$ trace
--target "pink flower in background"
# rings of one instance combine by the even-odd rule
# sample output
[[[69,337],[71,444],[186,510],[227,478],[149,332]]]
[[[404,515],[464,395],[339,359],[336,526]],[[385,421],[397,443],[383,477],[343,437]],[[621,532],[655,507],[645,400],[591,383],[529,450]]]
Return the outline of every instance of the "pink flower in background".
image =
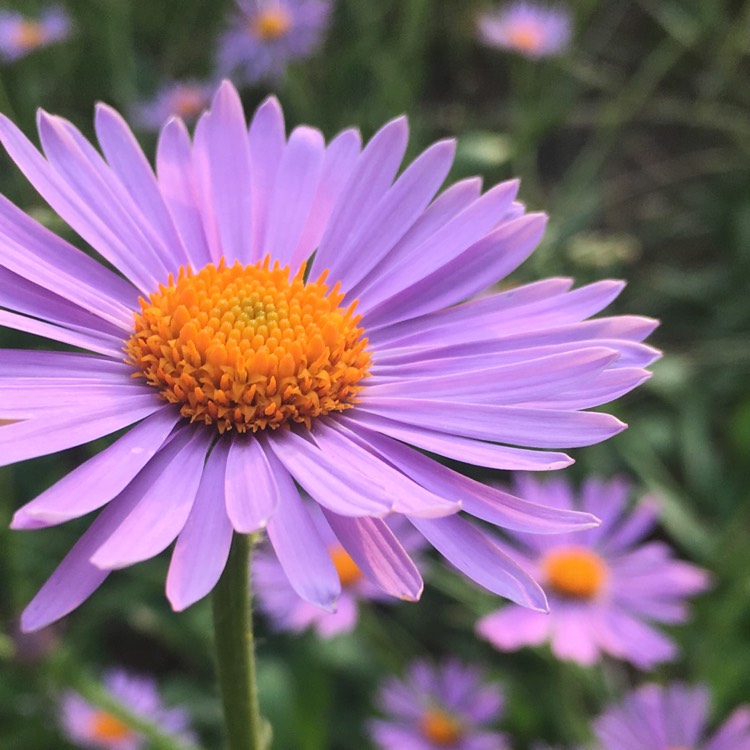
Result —
[[[42,12],[38,19],[31,18],[14,11],[0,10],[0,59],[9,62],[21,58],[35,50],[66,39],[71,34],[71,22],[65,10],[60,6],[51,6]]]
[[[63,732],[72,743],[95,750],[143,750],[149,745],[143,735],[109,712],[91,704],[77,693],[69,691],[61,698],[60,719]],[[169,709],[164,707],[154,681],[148,678],[132,675],[120,670],[112,670],[104,676],[104,687],[128,712],[139,718],[154,724],[164,734],[173,736],[176,742],[181,742],[192,747],[196,739],[189,729],[189,717],[185,710],[178,708]]]
[[[162,87],[150,100],[144,101],[137,105],[133,116],[139,127],[150,130],[159,130],[170,117],[178,117],[187,122],[194,122],[208,108],[216,85],[193,80],[171,82]]]
[[[231,26],[220,38],[217,62],[217,67],[221,75],[230,76],[238,82],[251,84],[261,80],[274,80],[282,77],[289,62],[310,57],[319,46],[328,27],[331,10],[331,0],[237,0],[238,9]]]
[[[326,638],[350,631],[357,625],[359,603],[370,601],[390,603],[397,601],[367,579],[338,539],[320,511],[313,506],[309,509],[320,535],[324,542],[341,581],[341,594],[335,606],[335,611],[325,610],[301,598],[292,587],[281,564],[268,544],[255,555],[252,568],[253,588],[260,610],[269,617],[273,626],[281,630],[299,631],[312,627],[320,637]],[[414,555],[425,546],[425,539],[402,516],[385,519],[391,531],[395,533],[404,549],[416,563],[420,562]]]
[[[281,108],[273,97],[263,102],[248,127],[236,89],[225,82],[191,137],[181,119],[172,118],[159,135],[155,175],[124,120],[110,106],[98,106],[95,123],[101,154],[69,121],[41,112],[38,121],[43,154],[5,117],[0,117],[0,139],[13,159],[54,210],[107,262],[99,262],[40,225],[4,198],[0,202],[0,325],[48,338],[83,351],[0,351],[0,418],[16,422],[0,427],[0,464],[7,465],[77,446],[132,428],[14,514],[14,529],[35,529],[101,511],[21,617],[25,630],[41,628],[77,608],[111,572],[153,557],[175,542],[166,591],[174,609],[182,610],[211,591],[223,571],[234,534],[265,531],[293,589],[308,602],[330,610],[341,594],[341,578],[300,494],[299,486],[317,503],[342,546],[371,583],[396,598],[417,599],[424,585],[417,568],[383,517],[399,513],[460,571],[491,591],[538,610],[547,609],[539,584],[467,516],[518,532],[555,533],[594,525],[591,515],[542,506],[469,479],[415,449],[490,468],[547,471],[572,463],[558,448],[588,445],[607,439],[626,427],[612,416],[588,409],[611,401],[641,383],[657,353],[641,342],[657,324],[649,319],[622,315],[590,320],[618,295],[624,284],[607,280],[571,291],[571,279],[555,278],[472,299],[523,263],[541,239],[546,219],[516,202],[517,180],[482,191],[479,179],[466,179],[437,195],[452,165],[454,141],[439,141],[401,171],[409,131],[404,117],[388,122],[363,149],[358,131],[347,129],[326,145],[320,131],[301,125],[287,137]]]
[[[485,750],[506,750],[508,745],[504,736],[491,728],[501,716],[504,700],[499,687],[487,683],[483,670],[452,660],[435,667],[422,661],[411,664],[404,679],[390,678],[381,687],[377,700],[378,708],[386,718],[371,721],[369,727],[370,736],[380,750]]]
[[[612,707],[595,721],[594,726],[599,748],[603,750],[750,750],[750,706],[739,707],[715,733],[710,734],[707,727],[709,715],[709,691],[703,686],[693,687],[678,683],[665,686],[649,684],[631,692],[618,704]]]
[[[514,51],[526,57],[535,58],[559,55],[566,51],[571,40],[572,28],[570,13],[562,6],[550,7],[533,3],[521,1],[481,14],[478,20],[478,34],[481,41],[487,45]]]
[[[600,527],[581,532],[546,536],[514,534],[510,552],[525,567],[533,571],[549,597],[550,615],[541,615],[513,606],[507,606],[481,619],[477,625],[477,632],[497,648],[506,651],[549,642],[556,657],[591,666],[604,653],[629,661],[644,670],[677,656],[674,642],[650,623],[680,623],[687,619],[686,599],[706,589],[709,583],[708,573],[694,565],[674,559],[671,549],[661,541],[645,541],[656,528],[657,516],[654,507],[646,499],[633,509],[628,508],[628,484],[620,480],[607,481],[591,478],[584,483],[577,499],[573,489],[564,478],[557,477],[547,482],[540,482],[528,476],[518,477],[517,489],[524,497],[562,509],[582,509],[602,519]]]

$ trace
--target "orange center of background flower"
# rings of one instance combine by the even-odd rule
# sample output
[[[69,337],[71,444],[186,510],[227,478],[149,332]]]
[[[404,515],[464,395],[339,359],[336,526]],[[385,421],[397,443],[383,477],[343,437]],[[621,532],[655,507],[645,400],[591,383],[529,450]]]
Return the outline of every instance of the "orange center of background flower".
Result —
[[[23,20],[16,31],[15,40],[19,47],[26,50],[40,46],[44,41],[44,33],[40,23],[32,20]]]
[[[280,8],[275,8],[262,11],[254,18],[251,24],[251,31],[257,37],[263,40],[275,40],[285,35],[291,26],[292,20],[290,14],[286,11]]]
[[[175,95],[173,110],[175,115],[185,118],[193,117],[201,112],[205,105],[205,98],[200,90],[189,87],[182,87]]]
[[[135,377],[144,377],[169,402],[179,405],[181,414],[192,421],[216,426],[220,433],[233,429],[242,432],[277,428],[289,422],[303,423],[309,428],[314,417],[351,408],[371,362],[355,310],[356,301],[345,308],[340,306],[344,296],[337,283],[331,290],[325,283],[325,272],[317,282],[303,282],[304,267],[291,280],[289,270],[266,260],[246,267],[237,262],[232,266],[210,264],[196,273],[181,268],[176,282],[170,275],[169,282],[147,300],[141,299],[141,311],[135,315],[135,331],[126,344],[127,361],[139,369]]]
[[[458,742],[462,737],[462,731],[461,726],[458,720],[443,710],[438,708],[431,708],[424,713],[420,721],[420,730],[425,738],[436,745],[448,747]]]
[[[508,41],[510,45],[517,49],[527,52],[534,52],[539,48],[542,38],[538,29],[530,25],[516,27],[510,30],[508,34]]]
[[[96,712],[92,718],[90,731],[93,739],[100,740],[121,740],[131,736],[132,732],[130,728],[123,722],[109,713],[103,712]]]
[[[343,589],[359,581],[363,576],[362,572],[355,562],[342,546],[336,545],[329,548],[329,553],[339,577]]]
[[[605,562],[595,553],[587,548],[571,546],[551,551],[543,558],[542,567],[546,581],[558,594],[569,597],[583,599],[591,599],[599,593],[607,577],[607,568]]]

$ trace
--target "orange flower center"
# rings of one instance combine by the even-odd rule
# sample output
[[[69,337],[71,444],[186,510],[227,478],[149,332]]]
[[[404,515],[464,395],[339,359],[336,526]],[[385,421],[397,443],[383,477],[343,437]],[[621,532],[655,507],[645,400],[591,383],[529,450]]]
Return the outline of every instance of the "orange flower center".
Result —
[[[101,740],[122,740],[132,735],[132,730],[121,720],[108,713],[102,711],[94,714],[92,718],[90,728],[92,739]]]
[[[431,742],[437,745],[447,747],[456,743],[461,739],[463,735],[462,728],[458,720],[443,710],[438,708],[430,708],[423,713],[420,722],[420,729],[424,737]]]
[[[511,46],[525,52],[534,52],[538,50],[542,40],[542,36],[539,30],[532,25],[524,25],[511,29],[508,34],[508,41]]]
[[[329,553],[339,577],[342,588],[352,585],[361,579],[363,575],[360,569],[351,557],[341,545],[335,545],[329,548]]]
[[[558,594],[572,598],[585,599],[591,599],[599,593],[606,579],[608,571],[604,560],[591,550],[583,547],[570,546],[551,551],[543,559],[542,566],[546,581]]]
[[[181,414],[192,421],[216,426],[220,433],[233,429],[242,432],[277,428],[289,422],[303,423],[309,428],[314,417],[351,408],[363,386],[358,383],[369,375],[370,356],[355,311],[356,301],[345,308],[340,306],[344,296],[337,283],[331,290],[325,283],[325,271],[315,283],[303,281],[304,267],[291,279],[289,269],[266,260],[252,265],[208,265],[196,273],[181,268],[176,282],[173,277],[147,300],[140,299],[141,311],[135,315],[134,332],[126,344],[127,361],[138,369],[135,377],[143,377],[169,402],[179,405]]]
[[[285,10],[281,8],[265,9],[255,16],[251,24],[251,30],[254,35],[262,40],[267,41],[275,40],[285,35],[291,26],[292,22],[291,15]]]
[[[32,49],[41,45],[44,41],[44,32],[40,23],[32,20],[22,20],[15,34],[15,40],[19,47],[26,50]]]

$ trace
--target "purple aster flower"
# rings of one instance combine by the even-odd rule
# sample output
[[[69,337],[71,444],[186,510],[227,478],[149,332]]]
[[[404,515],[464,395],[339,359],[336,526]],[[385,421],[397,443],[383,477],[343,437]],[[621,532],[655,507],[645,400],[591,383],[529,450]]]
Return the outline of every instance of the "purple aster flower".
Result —
[[[386,124],[362,150],[357,130],[345,130],[326,145],[318,130],[301,125],[287,138],[279,102],[270,97],[247,126],[237,91],[225,82],[191,138],[181,119],[171,119],[159,135],[155,175],[124,120],[107,105],[98,106],[95,124],[101,153],[68,121],[42,112],[37,119],[44,155],[6,118],[0,118],[0,138],[11,157],[54,210],[111,265],[115,272],[46,229],[3,198],[0,204],[0,324],[51,339],[84,351],[2,351],[0,355],[0,418],[18,420],[0,428],[0,461],[5,465],[53,453],[132,428],[15,513],[13,528],[36,529],[102,510],[21,616],[24,629],[38,629],[77,608],[111,572],[153,557],[176,541],[167,581],[167,596],[178,611],[210,593],[224,568],[234,531],[247,535],[264,529],[292,587],[306,601],[331,609],[342,591],[340,577],[297,488],[306,490],[364,576],[390,596],[416,600],[422,591],[421,576],[383,516],[400,513],[459,570],[499,595],[543,611],[547,601],[538,583],[460,510],[501,527],[533,533],[557,533],[594,524],[591,515],[541,506],[462,476],[416,449],[489,468],[551,470],[572,462],[556,448],[596,444],[625,428],[616,418],[588,408],[609,402],[642,382],[656,353],[642,342],[656,322],[629,316],[588,320],[616,297],[624,285],[609,280],[572,290],[570,279],[554,278],[471,300],[528,258],[542,236],[546,219],[516,203],[517,181],[502,183],[482,194],[479,179],[465,179],[436,196],[453,163],[454,141],[437,142],[398,175],[409,137],[405,117]]]
[[[283,630],[300,631],[312,626],[320,637],[326,638],[350,631],[356,626],[358,613],[358,601],[390,602],[394,599],[367,578],[340,542],[318,508],[312,504],[309,509],[319,533],[324,542],[341,582],[341,594],[336,604],[335,611],[326,610],[301,598],[291,585],[278,559],[268,544],[259,552],[253,563],[253,588],[261,611],[269,617],[274,627]],[[425,545],[425,539],[401,515],[385,519],[389,527],[397,536],[403,548],[416,563],[415,553]]]
[[[436,667],[421,661],[412,664],[404,680],[389,678],[381,688],[377,701],[380,711],[389,718],[370,721],[369,732],[376,745],[384,750],[440,750],[447,747],[456,750],[505,750],[508,746],[504,736],[489,727],[499,719],[504,701],[498,686],[486,684],[485,674],[479,669],[453,661],[448,661]]]
[[[261,80],[270,80],[282,78],[288,62],[310,57],[319,45],[328,26],[331,7],[330,0],[237,0],[238,10],[232,25],[220,38],[217,65],[220,75],[232,76],[245,83],[251,84]]]
[[[68,740],[82,747],[98,750],[141,750],[147,746],[144,736],[112,714],[89,703],[77,693],[70,691],[63,695],[61,702],[60,719],[62,728]],[[192,745],[196,740],[189,728],[189,718],[187,712],[180,708],[167,709],[163,705],[154,681],[150,678],[135,676],[121,670],[112,670],[104,676],[104,684],[109,693],[131,714],[156,725],[162,733],[172,735],[179,741]]]
[[[562,6],[552,7],[521,1],[503,7],[480,15],[477,26],[479,38],[484,43],[490,46],[511,50],[530,58],[538,58],[559,55],[567,49],[571,38],[571,19],[569,11]]]
[[[152,99],[140,103],[135,109],[134,118],[142,128],[150,130],[159,130],[168,119],[173,116],[178,117],[187,122],[194,122],[202,112],[208,108],[215,88],[213,84],[205,83],[193,80],[171,82],[158,91]]]
[[[692,687],[678,683],[667,686],[649,684],[629,693],[621,703],[611,708],[595,721],[595,733],[603,750],[750,750],[750,706],[744,706],[736,710],[716,733],[709,736],[707,730],[709,694],[704,686]]]
[[[548,536],[514,535],[513,553],[523,566],[533,571],[549,596],[550,615],[540,615],[512,606],[503,608],[481,619],[477,625],[477,632],[500,650],[512,650],[549,641],[556,657],[591,665],[604,653],[629,661],[644,669],[676,657],[676,647],[672,640],[649,623],[680,623],[687,619],[686,598],[708,587],[708,575],[703,569],[673,558],[671,549],[661,541],[643,541],[655,528],[657,520],[654,504],[647,499],[632,510],[628,508],[629,487],[625,481],[588,479],[580,491],[580,501],[576,501],[572,487],[561,477],[542,484],[527,476],[518,478],[518,489],[524,497],[562,509],[580,508],[602,519],[601,526],[580,533]]]
[[[63,40],[69,36],[71,31],[70,19],[62,6],[50,6],[36,20],[13,11],[0,10],[0,59],[6,62],[11,62],[20,58],[35,50]]]

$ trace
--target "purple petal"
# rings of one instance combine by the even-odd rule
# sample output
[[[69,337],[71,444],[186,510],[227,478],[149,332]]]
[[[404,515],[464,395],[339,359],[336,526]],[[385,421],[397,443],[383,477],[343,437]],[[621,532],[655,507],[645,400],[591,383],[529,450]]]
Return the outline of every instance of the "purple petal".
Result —
[[[104,541],[91,558],[92,565],[104,569],[123,568],[157,555],[173,541],[184,526],[195,499],[212,435],[208,429],[183,429],[164,447],[126,489],[120,496],[137,497],[137,503],[116,530]]]
[[[380,198],[389,188],[405,153],[408,136],[408,126],[406,118],[402,117],[389,122],[375,134],[363,151],[342,193],[342,197],[334,209],[310,269],[310,278],[317,278],[326,268],[331,271],[330,278],[337,280],[339,276],[335,269],[345,270],[354,260],[341,252],[348,240],[357,230]]]
[[[36,222],[0,195],[0,243],[2,247],[2,265],[32,282],[57,293],[79,306],[125,330],[132,326],[132,310],[137,307],[137,292],[130,284]]]
[[[572,464],[573,460],[564,454],[531,450],[488,443],[425,429],[421,427],[403,424],[356,409],[347,418],[372,430],[437,454],[474,465],[498,469],[524,471],[546,471],[564,468]]]
[[[90,512],[107,503],[124,489],[161,447],[179,418],[179,412],[171,409],[162,409],[135,426],[124,436],[107,448],[75,469],[16,512],[11,527],[19,529],[31,524],[35,527],[58,524]]]
[[[209,114],[201,120],[204,124],[211,183],[211,207],[216,218],[221,244],[221,252],[229,264],[237,260],[244,264],[249,262],[251,249],[252,199],[251,182],[250,151],[242,105],[237,90],[227,81],[223,81],[216,95]]]
[[[105,104],[99,103],[96,108],[95,125],[97,136],[105,157],[110,166],[142,213],[145,220],[161,239],[160,246],[171,260],[170,267],[190,264],[191,259],[177,231],[160,192],[153,172],[136,139],[125,121],[117,111]]]
[[[306,224],[319,184],[325,149],[324,139],[318,130],[307,127],[298,127],[291,134],[279,164],[268,212],[268,220],[262,253],[268,253],[283,266],[290,264]]]
[[[545,642],[549,636],[551,616],[514,605],[509,605],[481,618],[477,623],[475,628],[478,635],[492,644],[496,649],[504,651],[513,651],[525,646],[538,646]]]
[[[548,611],[547,601],[543,591],[528,573],[510,558],[483,533],[456,515],[438,519],[410,518],[411,522],[452,565],[480,585],[495,593],[531,609],[544,612]]]
[[[187,129],[181,119],[172,118],[161,131],[157,147],[156,160],[159,189],[179,234],[190,262],[194,269],[200,269],[212,259],[202,220],[201,205],[194,172],[190,139]]]
[[[348,518],[324,510],[325,515],[334,532],[345,549],[368,579],[388,594],[403,600],[416,601],[420,598],[423,588],[423,583],[420,573],[395,536],[383,520],[372,518]]]
[[[332,210],[338,201],[355,165],[361,149],[361,137],[357,130],[351,129],[342,132],[331,142],[325,152],[319,184],[306,224],[292,258],[291,264],[294,269],[310,257],[319,244],[329,220]]]
[[[330,272],[332,279],[340,280],[344,288],[350,288],[363,279],[388,253],[413,225],[432,199],[448,174],[455,152],[455,142],[450,139],[436,143],[419,156],[404,172],[373,208],[340,250],[341,262],[331,262]]]
[[[224,487],[227,464],[226,442],[219,441],[207,459],[192,508],[185,524],[177,539],[170,565],[166,583],[167,596],[174,610],[181,611],[207,595],[217,583],[224,569],[232,543],[233,529],[225,508]]]
[[[273,514],[279,502],[279,488],[265,451],[253,434],[244,439],[238,437],[230,442],[225,483],[226,509],[234,529],[241,533],[249,534],[264,528]]]
[[[306,601],[330,611],[341,593],[340,579],[318,529],[304,505],[290,476],[273,453],[269,449],[268,459],[279,486],[279,504],[268,524],[268,535],[279,562],[295,592]]]
[[[252,246],[249,261],[256,262],[273,249],[265,247],[263,241],[265,237],[270,203],[285,143],[285,127],[283,113],[276,97],[269,97],[261,105],[256,112],[250,124],[248,137],[251,163],[251,190],[253,223],[251,228],[252,232]]]
[[[164,408],[163,402],[154,394],[146,394],[123,399],[83,414],[79,408],[59,411],[48,417],[30,420],[0,427],[0,465],[6,465],[67,449],[99,438],[126,427]]]
[[[587,446],[604,440],[622,431],[626,425],[610,415],[596,412],[562,412],[550,409],[538,409],[510,406],[479,404],[461,404],[459,408],[452,407],[449,402],[425,399],[387,398],[368,399],[365,392],[356,408],[408,424],[418,424],[429,429],[481,440],[544,448],[565,448]]]

